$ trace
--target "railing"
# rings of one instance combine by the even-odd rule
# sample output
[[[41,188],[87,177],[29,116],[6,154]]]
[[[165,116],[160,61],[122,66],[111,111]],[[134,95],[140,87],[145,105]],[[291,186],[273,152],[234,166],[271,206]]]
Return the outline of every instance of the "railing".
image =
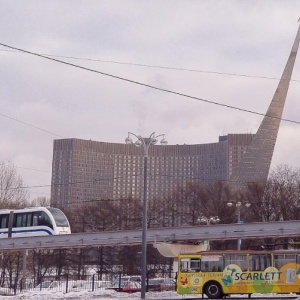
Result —
[[[3,276],[1,277],[0,288],[0,295],[13,295],[33,291],[37,292],[42,291],[49,291],[67,293],[71,292],[104,290],[105,289],[123,292],[132,293],[141,291],[141,277],[138,275],[131,276],[118,273],[119,274],[106,274],[105,279],[99,280],[98,274],[92,275],[72,276],[74,275],[63,275],[58,278],[57,276],[46,276],[40,279],[38,285],[33,279]],[[151,272],[151,277],[147,275],[146,291],[162,291],[171,290],[175,291],[176,284],[175,281],[175,273],[170,274],[172,277],[163,276],[159,273],[155,273]]]

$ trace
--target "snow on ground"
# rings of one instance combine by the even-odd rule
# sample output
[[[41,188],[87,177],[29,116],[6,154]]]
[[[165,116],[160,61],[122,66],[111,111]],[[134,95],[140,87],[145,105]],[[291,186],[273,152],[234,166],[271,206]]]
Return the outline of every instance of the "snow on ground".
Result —
[[[84,300],[91,299],[98,299],[105,300],[120,299],[124,300],[135,299],[140,299],[141,295],[139,292],[130,294],[126,293],[118,292],[111,290],[98,290],[100,291],[89,292],[85,291],[77,292],[71,292],[65,294],[61,292],[39,291],[33,291],[9,297],[9,299],[31,299],[38,300],[61,299],[86,299]],[[164,292],[150,292],[146,293],[146,299],[182,299],[183,297],[175,292],[169,291]],[[1,299],[7,298],[7,296],[0,296],[0,300]]]
[[[86,300],[91,299],[95,300],[99,299],[104,300],[113,300],[111,299],[125,300],[140,299],[141,295],[140,293],[133,293],[131,294],[118,292],[111,290],[97,290],[99,291],[89,292],[84,291],[80,292],[72,292],[65,294],[61,292],[41,291],[33,291],[21,294],[14,296],[10,296],[9,299],[16,300],[20,299],[27,300],[40,300],[65,299],[69,300],[74,299],[82,299]],[[201,298],[201,295],[187,295],[185,296],[179,295],[175,292],[171,291],[167,291],[165,292],[150,292],[146,293],[146,299],[184,299],[182,300]],[[293,294],[289,295],[284,295],[268,294],[263,296],[272,299],[285,296],[297,296]],[[242,295],[233,295],[229,298],[234,298],[239,299]],[[253,294],[252,297],[254,298],[260,296],[260,294]],[[7,299],[7,296],[0,296],[0,299]],[[300,296],[296,299],[300,300]],[[245,298],[245,294],[242,297]]]

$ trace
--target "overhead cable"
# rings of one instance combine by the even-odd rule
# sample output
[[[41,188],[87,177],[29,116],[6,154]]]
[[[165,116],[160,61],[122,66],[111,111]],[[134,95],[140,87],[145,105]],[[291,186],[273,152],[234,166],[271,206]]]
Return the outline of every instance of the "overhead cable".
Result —
[[[299,126],[300,122],[275,116],[257,112],[251,110],[245,109],[230,105],[197,97],[174,91],[167,89],[162,88],[137,81],[126,78],[103,72],[93,69],[70,63],[65,61],[60,60],[46,56],[37,53],[22,49],[14,47],[1,43],[0,44],[1,46],[5,47],[19,51],[36,56],[49,60],[53,61],[81,69],[95,73],[110,77],[116,79],[124,81],[138,85],[150,88],[156,90],[172,94],[180,96],[199,101],[206,103],[228,108],[257,115],[262,116],[266,116],[274,119],[278,119],[283,121],[298,124]]]
[[[164,69],[168,70],[183,71],[199,73],[211,74],[220,75],[233,76],[251,78],[263,79],[274,80],[280,80],[280,78],[275,77],[261,76],[255,75],[241,74],[235,73],[221,72],[204,70],[185,68],[174,67],[157,65],[144,64],[140,63],[124,62],[112,60],[95,59],[89,58],[78,57],[62,55],[40,53],[41,55],[51,57],[65,58],[69,59],[80,60],[98,62],[104,63],[108,63],[122,65],[136,66],[138,67],[153,68]],[[22,52],[15,50],[5,50],[1,49],[0,51],[4,51],[18,53],[22,53]],[[300,82],[300,80],[292,79],[291,80],[291,81],[296,82]]]

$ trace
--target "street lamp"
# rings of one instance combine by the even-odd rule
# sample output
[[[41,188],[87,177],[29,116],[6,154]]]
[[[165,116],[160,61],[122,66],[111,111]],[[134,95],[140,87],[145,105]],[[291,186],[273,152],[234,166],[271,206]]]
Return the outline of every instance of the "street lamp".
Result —
[[[238,202],[228,202],[227,205],[228,207],[232,207],[233,205],[234,204],[235,204],[237,211],[237,223],[239,224],[243,223],[241,221],[240,209],[241,210],[242,203],[240,201]],[[241,239],[238,239],[238,243],[237,248],[239,250],[241,250]],[[249,208],[251,204],[249,203],[245,203],[247,204],[244,204],[246,208]]]
[[[148,138],[144,138],[139,135],[133,134],[135,133],[128,132],[128,136],[125,140],[125,144],[134,144],[130,134],[138,139],[134,142],[135,146],[143,148],[144,156],[144,177],[143,194],[142,227],[142,255],[141,290],[141,298],[145,300],[146,286],[146,279],[147,257],[147,252],[146,254],[147,248],[147,169],[148,157],[149,147],[157,143],[159,137],[162,137],[162,140],[160,141],[161,145],[167,145],[167,141],[164,134],[156,135],[154,131]]]
[[[215,224],[220,222],[220,220],[218,216],[215,216],[208,218],[202,215],[198,217],[197,220],[198,223],[206,223],[206,225],[210,225],[210,223]]]
[[[208,218],[202,215],[197,218],[197,222],[201,224],[201,223],[204,224],[209,225],[212,224],[210,223],[215,224],[220,222],[220,220],[218,216],[213,216]],[[207,250],[209,250],[210,246],[209,241],[204,241],[203,244],[207,245]]]

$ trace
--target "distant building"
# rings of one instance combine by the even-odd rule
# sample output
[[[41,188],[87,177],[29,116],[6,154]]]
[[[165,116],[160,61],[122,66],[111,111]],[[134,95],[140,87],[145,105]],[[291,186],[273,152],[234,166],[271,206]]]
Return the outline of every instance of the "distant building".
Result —
[[[60,139],[54,141],[52,176],[51,205],[56,206],[71,204],[80,204],[85,201],[90,201],[102,199],[118,199],[122,197],[129,197],[140,198],[143,186],[143,151],[133,145],[100,142],[88,140],[72,139]],[[189,182],[211,183],[220,180],[227,180],[240,161],[243,154],[253,138],[254,134],[230,134],[226,136],[221,136],[218,143],[191,145],[154,145],[150,146],[148,173],[149,174],[148,189],[149,197],[160,197],[169,193],[178,185],[184,185]]]
[[[148,196],[160,198],[170,192],[178,185],[184,185],[189,182],[209,183],[224,180],[228,181],[234,188],[243,188],[250,182],[266,182],[271,162],[290,81],[300,41],[300,25],[295,40],[285,68],[273,98],[268,109],[256,134],[230,134],[226,136],[221,136],[218,143],[189,145],[178,145],[158,146],[154,145],[150,147],[148,173],[149,178],[148,187]],[[75,139],[54,140],[52,175],[51,205],[56,206],[74,205],[89,201],[104,199],[119,199],[123,197],[129,197],[140,198],[143,185],[143,154],[141,150],[133,145],[100,142]]]

